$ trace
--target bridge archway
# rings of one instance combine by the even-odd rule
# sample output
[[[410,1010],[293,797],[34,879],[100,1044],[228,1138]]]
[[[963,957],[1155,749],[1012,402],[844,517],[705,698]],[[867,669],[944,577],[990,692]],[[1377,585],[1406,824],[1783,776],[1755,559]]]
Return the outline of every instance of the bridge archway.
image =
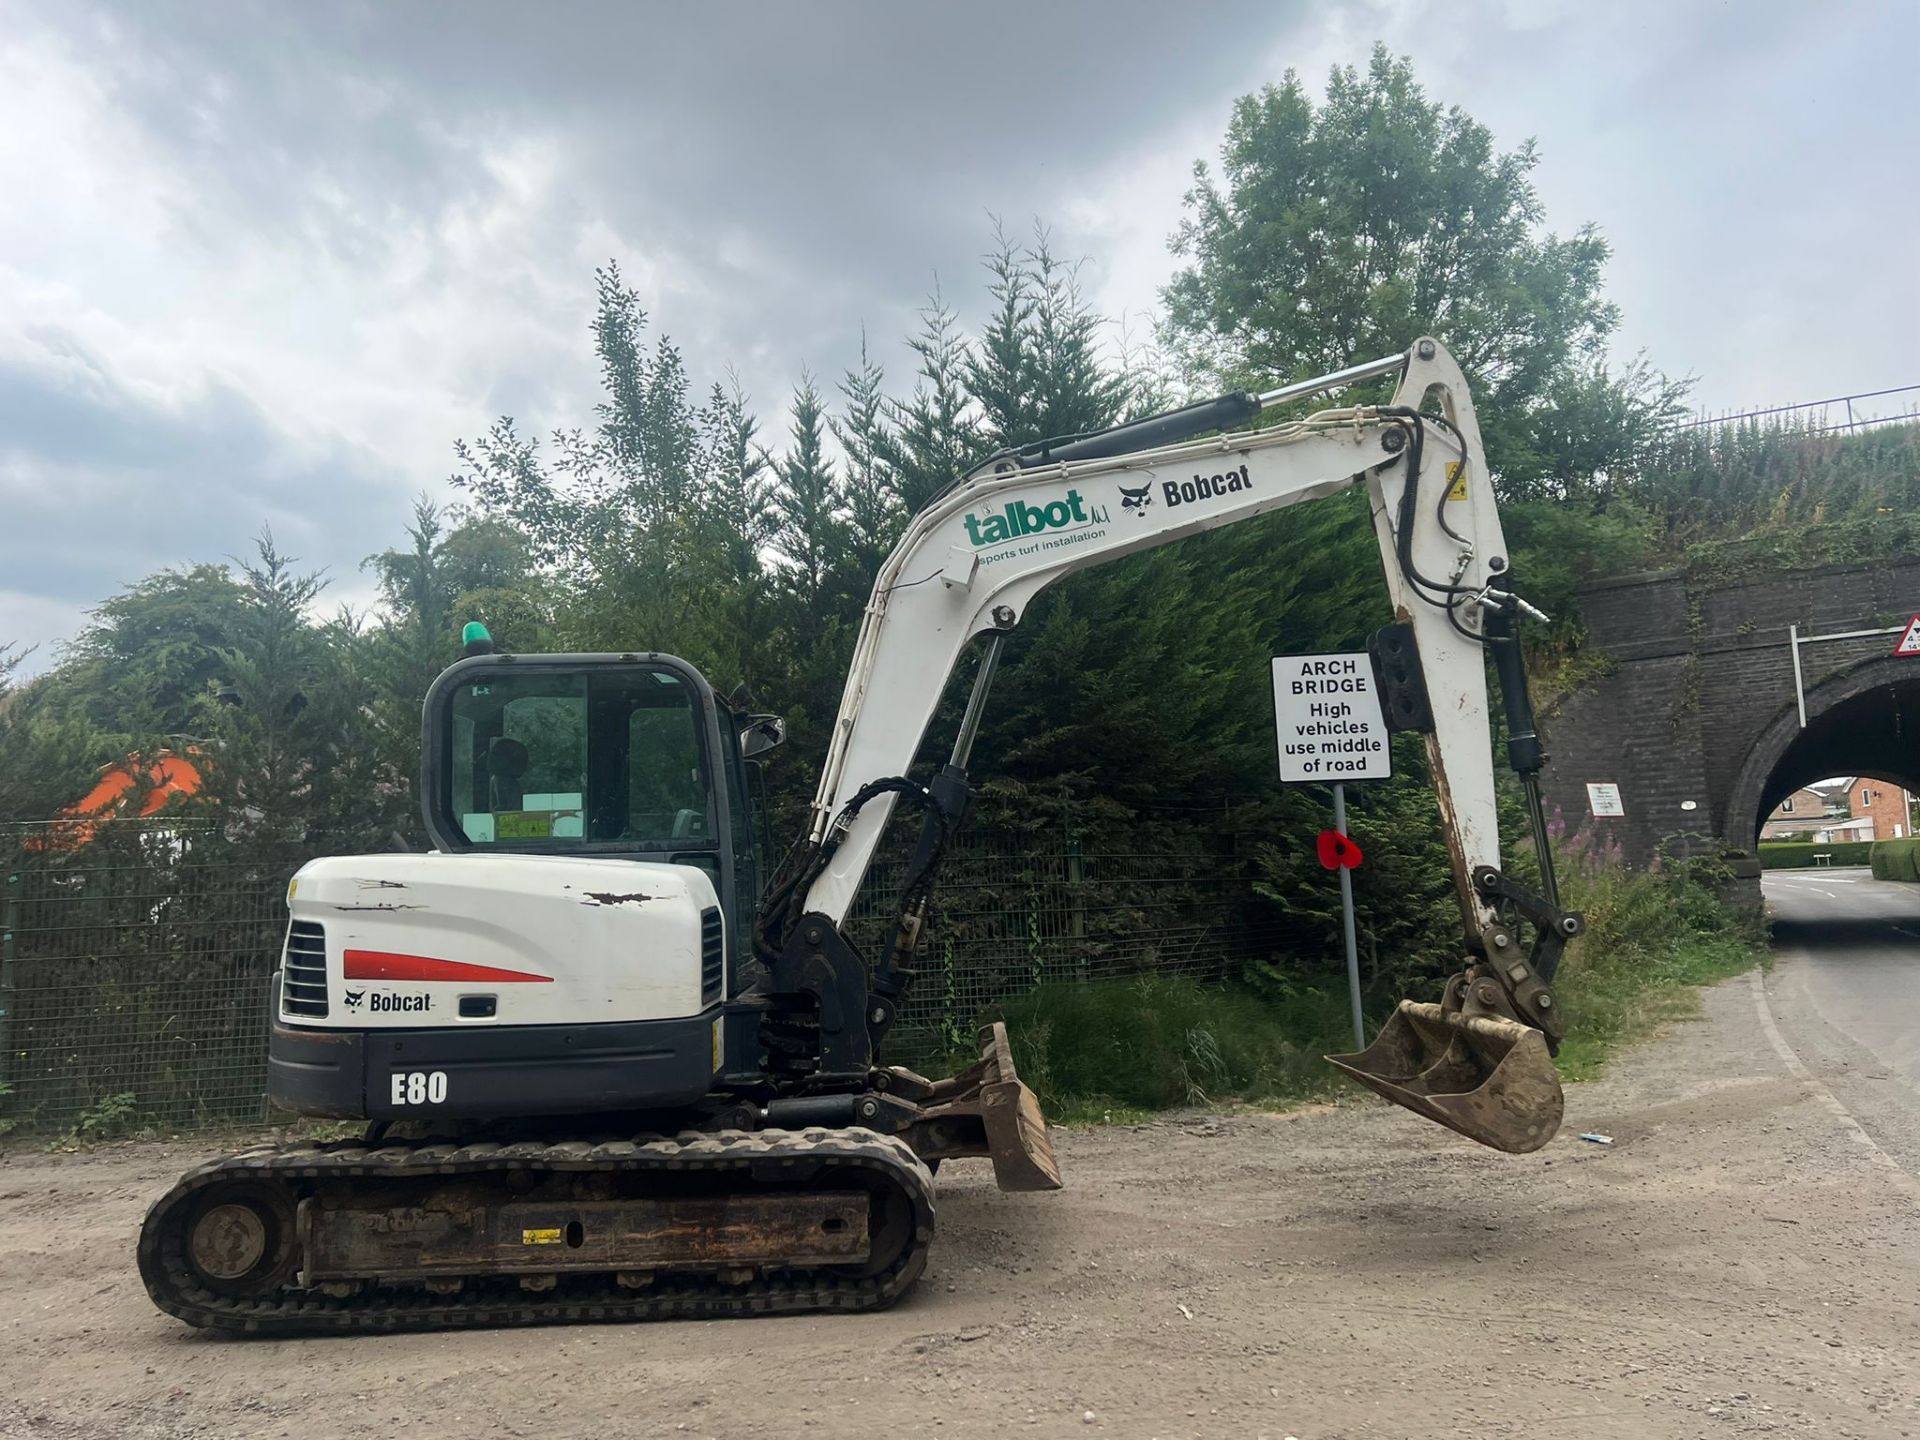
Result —
[[[1712,833],[1759,904],[1757,838],[1766,811],[1797,785],[1836,775],[1863,775],[1920,792],[1920,658],[1894,658],[1891,653],[1909,618],[1920,611],[1920,552],[1816,569],[1764,569],[1748,575],[1675,569],[1592,582],[1578,592],[1594,677],[1543,709],[1542,726],[1550,759],[1542,784],[1550,808],[1568,827],[1616,845],[1629,866],[1650,866],[1675,836]],[[1795,702],[1796,670],[1803,677],[1809,723],[1803,731]],[[1596,796],[1611,798],[1600,815]]]
[[[1920,661],[1885,656],[1865,661],[1829,677],[1806,690],[1807,726],[1802,730],[1795,706],[1775,718],[1757,736],[1728,796],[1725,825],[1727,842],[1752,853],[1765,817],[1793,791],[1812,782],[1837,775],[1863,776],[1920,793]]]

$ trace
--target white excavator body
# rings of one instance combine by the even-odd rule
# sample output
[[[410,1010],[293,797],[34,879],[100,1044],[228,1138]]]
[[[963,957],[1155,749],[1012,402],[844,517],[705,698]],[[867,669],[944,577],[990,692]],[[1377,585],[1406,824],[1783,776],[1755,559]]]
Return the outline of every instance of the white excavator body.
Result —
[[[1495,805],[1486,663],[1500,674],[1510,759],[1529,784],[1540,763],[1516,635],[1519,601],[1465,377],[1441,345],[1425,338],[1398,355],[1260,395],[1236,394],[1136,423],[995,455],[922,509],[874,580],[805,835],[770,879],[755,834],[749,766],[780,726],[720,697],[688,663],[661,653],[501,656],[482,640],[430,687],[423,720],[422,811],[437,853],[317,859],[297,876],[270,1041],[270,1094],[284,1109],[372,1122],[367,1141],[253,1151],[193,1171],[155,1204],[141,1235],[140,1267],[156,1303],[191,1323],[258,1333],[879,1308],[906,1292],[922,1269],[933,1231],[933,1166],[986,1156],[1004,1189],[1057,1189],[1061,1178],[1037,1100],[1017,1075],[1003,1026],[986,1028],[977,1065],[937,1082],[880,1060],[914,978],[939,863],[972,795],[966,768],[1001,650],[1037,593],[1073,571],[1359,486],[1367,492],[1395,621],[1376,638],[1377,677],[1396,727],[1424,732],[1462,915],[1465,964],[1436,1005],[1404,1002],[1371,1048],[1333,1063],[1388,1098],[1498,1149],[1537,1149],[1558,1127],[1562,1099],[1549,1054],[1563,1031],[1550,980],[1579,919],[1559,912],[1535,802],[1543,894],[1505,875]],[[923,813],[884,947],[865,955],[846,926],[888,817],[903,800]],[[950,759],[926,782],[910,773],[961,654],[977,645],[981,660]],[[1392,374],[1393,402],[1333,409],[1260,430],[1246,423],[1287,400]]]

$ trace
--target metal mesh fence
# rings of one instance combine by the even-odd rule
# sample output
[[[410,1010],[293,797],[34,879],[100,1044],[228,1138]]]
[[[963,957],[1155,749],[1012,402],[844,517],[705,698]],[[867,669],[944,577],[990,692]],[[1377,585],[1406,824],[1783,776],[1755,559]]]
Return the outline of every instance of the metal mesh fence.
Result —
[[[0,925],[0,1107],[0,1116],[34,1128],[68,1128],[86,1120],[133,1119],[182,1127],[262,1119],[267,982],[285,929],[285,884],[302,857],[287,845],[236,844],[211,829],[116,821],[78,834],[71,828],[39,827],[0,836],[0,848],[12,852]]]
[[[1182,974],[1204,981],[1221,980],[1267,940],[1250,910],[1248,871],[1229,839],[1216,849],[1088,851],[1066,838],[1032,839],[974,833],[962,837],[941,869],[934,928],[919,960],[920,974],[889,1043],[888,1060],[919,1068],[971,1050],[974,1024],[984,1010],[1039,985],[1102,980],[1146,972]],[[877,863],[849,928],[869,956],[881,948],[897,883],[898,862]]]
[[[268,984],[286,929],[286,881],[324,845],[233,840],[215,828],[115,821],[92,827],[84,839],[43,826],[0,828],[0,857],[10,856],[0,922],[0,1125],[49,1131],[138,1123],[182,1128],[263,1121]],[[1040,983],[1089,981],[1148,971],[1218,979],[1267,941],[1248,913],[1249,877],[1229,840],[1213,850],[1087,851],[1063,837],[1012,837],[978,832],[963,836],[942,870],[936,921],[887,1060],[928,1067],[967,1045],[981,1012]],[[849,928],[871,955],[883,940],[899,862],[877,863]]]

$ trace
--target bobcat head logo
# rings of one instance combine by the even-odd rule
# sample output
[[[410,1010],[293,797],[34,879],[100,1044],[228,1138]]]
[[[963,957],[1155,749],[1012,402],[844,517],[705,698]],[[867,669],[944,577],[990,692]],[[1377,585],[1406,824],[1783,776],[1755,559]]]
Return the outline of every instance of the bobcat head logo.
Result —
[[[1119,487],[1123,509],[1143,515],[1146,508],[1152,504],[1151,484],[1135,488]]]
[[[344,991],[344,998],[349,1010],[358,1010],[363,1002],[366,993],[364,990],[358,991]]]

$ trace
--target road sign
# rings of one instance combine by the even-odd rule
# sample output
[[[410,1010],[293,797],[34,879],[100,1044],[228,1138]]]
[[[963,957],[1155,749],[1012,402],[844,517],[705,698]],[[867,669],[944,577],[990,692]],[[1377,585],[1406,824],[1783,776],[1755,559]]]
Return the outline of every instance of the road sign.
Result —
[[[1273,657],[1272,666],[1281,779],[1287,782],[1330,782],[1388,778],[1391,774],[1391,752],[1370,655],[1359,653]]]
[[[1345,781],[1390,778],[1391,751],[1370,654],[1354,653],[1273,657],[1272,668],[1280,771],[1283,782],[1331,783],[1335,825],[1317,839],[1321,865],[1337,871],[1340,883],[1351,1014],[1357,1048],[1365,1049],[1351,871],[1361,862],[1361,850],[1347,835]]]
[[[1625,808],[1620,788],[1616,783],[1589,782],[1586,786],[1591,814],[1595,817],[1625,817]]]
[[[1908,622],[1892,653],[1896,657],[1920,656],[1920,614],[1915,614]]]

